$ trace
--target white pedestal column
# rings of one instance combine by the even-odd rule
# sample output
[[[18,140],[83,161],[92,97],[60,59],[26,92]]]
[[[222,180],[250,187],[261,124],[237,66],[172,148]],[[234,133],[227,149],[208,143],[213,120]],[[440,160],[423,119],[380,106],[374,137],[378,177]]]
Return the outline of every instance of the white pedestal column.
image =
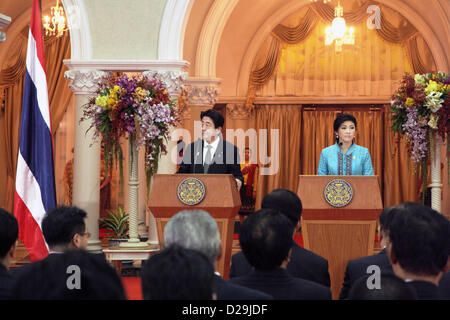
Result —
[[[97,89],[98,82],[109,77],[109,73],[95,70],[70,70],[65,73],[65,77],[71,80],[69,86],[75,94],[75,126],[73,188],[73,205],[79,207],[87,212],[87,229],[91,234],[88,244],[87,250],[93,252],[100,253],[102,249],[100,245],[98,220],[99,218],[100,188],[100,147],[99,143],[93,143],[93,129],[86,133],[91,124],[91,121],[84,121],[80,123],[80,119],[83,113],[83,106],[88,102],[90,97],[94,94]]]
[[[435,211],[441,212],[441,191],[442,187],[441,178],[441,161],[440,156],[441,142],[441,138],[437,132],[433,132],[433,140],[434,146],[432,147],[431,162],[431,184],[428,186],[431,187],[431,205],[432,209],[437,210]]]

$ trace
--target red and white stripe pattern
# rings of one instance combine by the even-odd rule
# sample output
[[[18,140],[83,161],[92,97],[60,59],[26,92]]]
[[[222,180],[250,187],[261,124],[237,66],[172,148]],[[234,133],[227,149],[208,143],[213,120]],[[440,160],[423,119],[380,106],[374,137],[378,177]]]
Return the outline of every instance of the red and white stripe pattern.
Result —
[[[39,0],[33,0],[27,52],[25,81],[22,105],[20,136],[20,143],[17,164],[14,205],[14,213],[19,223],[19,237],[27,248],[30,255],[30,261],[36,261],[48,256],[48,249],[42,233],[41,224],[45,213],[56,205],[53,158],[53,148],[48,93],[45,68],[44,49],[41,24],[41,16]]]

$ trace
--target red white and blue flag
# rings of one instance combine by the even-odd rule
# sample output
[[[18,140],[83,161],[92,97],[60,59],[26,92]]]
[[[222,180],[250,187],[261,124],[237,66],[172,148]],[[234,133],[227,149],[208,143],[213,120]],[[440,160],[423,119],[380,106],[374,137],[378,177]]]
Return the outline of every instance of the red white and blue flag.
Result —
[[[39,0],[33,0],[32,11],[28,41],[25,79],[20,127],[20,140],[15,187],[14,204],[14,212],[19,224],[19,237],[27,248],[32,262],[42,259],[48,255],[48,249],[42,233],[41,222],[46,212],[56,206],[53,154],[53,146],[51,130],[50,114],[44,55],[44,48],[41,24],[41,12]]]

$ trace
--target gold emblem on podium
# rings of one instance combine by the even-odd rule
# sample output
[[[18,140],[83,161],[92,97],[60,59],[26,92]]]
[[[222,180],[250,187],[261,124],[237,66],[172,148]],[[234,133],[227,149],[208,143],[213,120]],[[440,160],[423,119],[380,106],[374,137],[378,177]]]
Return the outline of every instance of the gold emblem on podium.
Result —
[[[347,181],[340,179],[334,179],[329,182],[326,186],[324,190],[324,195],[325,199],[331,206],[336,207],[343,207],[347,205],[351,202],[353,195],[353,190],[351,186]]]
[[[180,201],[185,204],[193,206],[199,203],[203,200],[206,191],[205,186],[202,181],[196,178],[186,178],[180,182],[177,188],[177,194]]]

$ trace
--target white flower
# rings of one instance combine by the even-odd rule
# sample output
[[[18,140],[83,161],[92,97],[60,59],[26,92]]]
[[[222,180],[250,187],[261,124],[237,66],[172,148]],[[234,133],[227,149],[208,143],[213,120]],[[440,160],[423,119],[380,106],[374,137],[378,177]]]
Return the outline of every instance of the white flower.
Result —
[[[424,105],[434,113],[436,113],[442,106],[443,100],[439,98],[442,96],[442,92],[432,92],[426,96],[426,101]]]

